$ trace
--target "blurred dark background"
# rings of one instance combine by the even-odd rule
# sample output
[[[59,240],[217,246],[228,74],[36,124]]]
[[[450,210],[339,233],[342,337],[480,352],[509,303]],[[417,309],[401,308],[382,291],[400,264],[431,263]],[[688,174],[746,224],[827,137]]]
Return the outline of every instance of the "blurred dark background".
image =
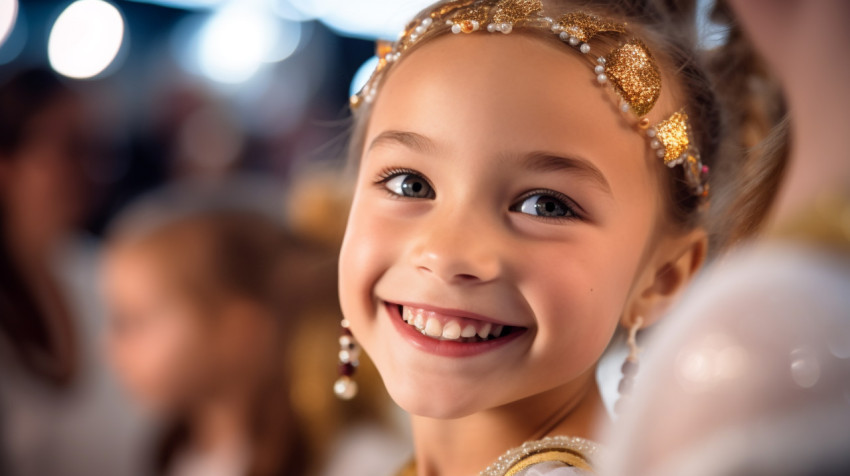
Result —
[[[376,27],[377,2],[235,0],[231,1],[112,1],[0,0],[0,75],[0,83],[22,70],[34,67],[52,69],[85,97],[94,144],[85,168],[95,198],[85,227],[97,236],[120,208],[142,193],[177,179],[215,178],[249,173],[284,182],[303,164],[341,160],[348,115],[347,104],[355,74],[374,53],[373,40],[399,28],[397,19],[412,14],[426,2],[383,2],[397,5],[383,9],[382,26]],[[331,10],[344,20],[323,21]],[[385,11],[399,9],[393,19]]]

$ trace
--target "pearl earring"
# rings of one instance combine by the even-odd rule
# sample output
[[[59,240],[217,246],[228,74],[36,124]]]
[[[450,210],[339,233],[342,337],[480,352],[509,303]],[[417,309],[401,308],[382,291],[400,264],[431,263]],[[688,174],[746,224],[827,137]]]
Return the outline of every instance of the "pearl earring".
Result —
[[[629,353],[624,362],[621,370],[623,375],[618,387],[618,391],[620,396],[615,405],[614,409],[617,414],[621,414],[634,386],[634,380],[639,368],[639,354],[641,350],[637,345],[636,338],[637,333],[642,327],[644,322],[643,317],[638,316],[634,321],[630,327],[627,342],[629,349]]]
[[[347,319],[343,319],[340,324],[341,326],[341,334],[339,338],[340,349],[339,354],[339,368],[340,378],[334,383],[333,390],[337,397],[343,400],[350,400],[356,396],[358,389],[357,384],[352,378],[359,363],[359,357],[360,349],[349,328],[349,323]]]

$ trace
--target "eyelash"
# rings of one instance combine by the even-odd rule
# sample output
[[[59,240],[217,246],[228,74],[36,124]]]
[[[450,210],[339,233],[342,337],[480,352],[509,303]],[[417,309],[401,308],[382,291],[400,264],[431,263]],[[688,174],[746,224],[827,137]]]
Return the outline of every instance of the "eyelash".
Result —
[[[549,189],[535,189],[521,195],[514,203],[511,207],[512,212],[515,206],[522,203],[529,198],[537,195],[548,196],[558,200],[563,203],[573,216],[559,217],[535,216],[533,217],[539,220],[560,222],[578,220],[582,221],[585,220],[583,210],[575,201],[565,194]]]
[[[573,216],[565,217],[553,217],[539,216],[533,217],[540,220],[559,222],[578,220],[584,220],[583,211],[581,207],[573,200],[568,196],[560,192],[548,189],[537,189],[523,193],[513,204],[519,204],[531,197],[537,195],[549,196],[560,201],[569,209]],[[387,193],[387,195],[394,199],[405,199],[388,190],[385,185],[388,181],[400,175],[416,175],[427,181],[432,188],[434,187],[427,178],[421,173],[413,169],[407,168],[389,167],[382,170],[374,181],[374,185],[379,187]],[[511,205],[510,209],[513,213],[515,205]]]
[[[405,168],[389,167],[382,170],[374,181],[374,185],[378,187],[386,193],[391,198],[399,200],[411,199],[408,197],[402,197],[386,188],[386,183],[397,176],[404,175],[415,175],[425,180],[433,190],[433,186],[429,180],[420,172],[413,169]]]
[[[422,176],[422,174],[412,169],[404,168],[397,168],[391,167],[382,170],[375,181],[375,185],[382,185],[391,179],[397,176],[407,174],[412,174]]]

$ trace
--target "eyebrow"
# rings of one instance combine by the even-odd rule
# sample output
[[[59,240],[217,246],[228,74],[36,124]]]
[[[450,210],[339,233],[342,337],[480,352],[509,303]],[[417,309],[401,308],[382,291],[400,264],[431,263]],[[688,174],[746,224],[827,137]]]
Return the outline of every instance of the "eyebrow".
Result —
[[[587,178],[596,183],[602,191],[612,194],[610,186],[603,173],[587,159],[575,156],[566,156],[548,152],[536,151],[524,155],[522,160],[526,168],[530,170],[544,173],[549,172],[568,171]],[[437,146],[430,138],[414,132],[394,130],[386,130],[377,135],[368,146],[367,151],[381,145],[401,145],[420,153],[433,154],[437,152]]]
[[[391,145],[395,144],[404,146],[420,153],[433,154],[437,148],[435,143],[430,139],[422,135],[413,132],[393,130],[388,130],[381,133],[372,140],[367,150],[371,150],[377,146],[382,145]]]
[[[585,177],[596,183],[602,190],[610,194],[611,190],[610,186],[603,173],[588,160],[580,157],[568,156],[563,156],[547,152],[533,152],[525,155],[523,160],[527,168],[534,171],[543,172],[547,172],[568,171]]]

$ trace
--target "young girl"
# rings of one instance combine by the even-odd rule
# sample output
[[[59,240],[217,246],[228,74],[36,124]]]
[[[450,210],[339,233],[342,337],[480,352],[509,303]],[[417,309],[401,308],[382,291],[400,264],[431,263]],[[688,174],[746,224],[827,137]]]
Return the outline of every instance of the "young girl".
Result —
[[[357,116],[352,156],[359,165],[356,188],[340,260],[340,293],[345,327],[373,359],[392,398],[412,416],[415,456],[402,474],[434,475],[505,474],[581,474],[592,469],[595,452],[594,421],[603,406],[594,376],[596,364],[619,327],[634,332],[655,322],[704,261],[708,240],[699,220],[708,192],[706,164],[713,163],[719,131],[715,102],[703,75],[679,45],[688,43],[658,13],[644,6],[638,12],[626,5],[578,6],[568,2],[461,0],[436,4],[413,20],[396,43],[381,47],[379,69],[352,102]],[[343,374],[334,389],[345,398],[355,393],[353,374],[356,352],[341,352]],[[621,390],[626,393],[636,369],[635,352],[625,365]]]
[[[307,461],[302,435],[290,401],[291,370],[286,351],[295,318],[318,282],[311,278],[315,266],[308,261],[309,250],[285,235],[272,220],[251,212],[203,210],[152,223],[147,208],[125,216],[110,239],[105,268],[105,287],[111,311],[110,351],[117,369],[132,393],[166,422],[156,463],[158,475],[303,475]]]

